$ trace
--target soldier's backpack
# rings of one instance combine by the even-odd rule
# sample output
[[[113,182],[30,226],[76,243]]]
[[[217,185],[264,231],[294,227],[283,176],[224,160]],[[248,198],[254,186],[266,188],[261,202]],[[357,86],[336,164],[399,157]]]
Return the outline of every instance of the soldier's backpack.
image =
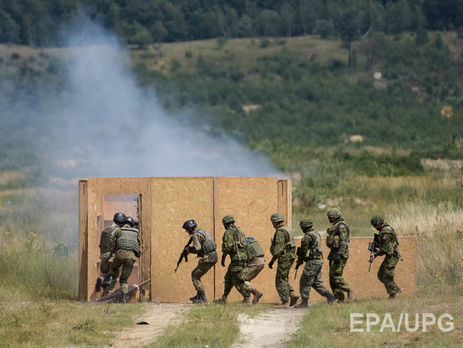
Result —
[[[252,260],[257,257],[261,257],[265,255],[262,248],[256,239],[255,240],[252,236],[248,236],[246,239],[247,242],[246,247],[246,251],[248,259],[248,261]]]

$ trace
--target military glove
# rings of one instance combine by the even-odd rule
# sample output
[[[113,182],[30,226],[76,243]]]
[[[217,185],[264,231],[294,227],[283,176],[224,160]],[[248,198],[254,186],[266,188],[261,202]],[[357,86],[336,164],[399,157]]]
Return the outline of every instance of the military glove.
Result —
[[[222,267],[226,267],[225,266],[226,255],[222,255],[221,262]]]
[[[273,268],[274,261],[272,261],[274,260],[270,261],[268,265],[270,269],[274,269]]]
[[[341,255],[340,254],[336,254],[333,256],[333,260],[336,264],[340,263],[341,259]]]

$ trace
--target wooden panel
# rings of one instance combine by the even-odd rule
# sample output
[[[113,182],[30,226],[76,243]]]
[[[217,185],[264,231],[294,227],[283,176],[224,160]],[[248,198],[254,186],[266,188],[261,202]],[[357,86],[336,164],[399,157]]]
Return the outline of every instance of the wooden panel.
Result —
[[[196,294],[191,279],[191,272],[197,264],[197,259],[195,255],[190,255],[188,263],[183,262],[175,274],[174,270],[178,258],[189,238],[182,226],[187,219],[195,219],[199,227],[207,231],[213,235],[213,178],[153,178],[151,182],[151,193],[152,211],[151,215],[152,235],[152,266],[151,270],[152,300],[158,302],[189,302],[189,297]],[[202,279],[208,300],[213,298],[214,284],[214,273],[211,269]]]
[[[88,242],[87,275],[86,283],[87,291],[87,300],[96,299],[100,294],[94,292],[95,279],[98,275],[99,253],[99,236],[104,225],[104,195],[111,194],[121,195],[132,194],[140,194],[143,202],[143,208],[142,215],[149,221],[150,212],[150,182],[149,178],[88,178]],[[143,224],[143,220],[140,225],[141,253],[140,262],[142,266],[141,277],[140,281],[149,279],[151,262],[150,258],[151,224]]]
[[[79,208],[79,224],[78,228],[79,232],[79,253],[78,257],[79,263],[79,280],[78,297],[80,301],[86,301],[88,296],[87,291],[87,280],[88,276],[87,274],[88,266],[87,261],[88,263],[88,201],[87,180],[79,180],[79,194],[78,198]]]
[[[292,184],[291,180],[287,179],[278,180],[278,211],[284,216],[285,220],[287,226],[291,229],[292,225]]]
[[[274,229],[270,220],[270,216],[278,210],[278,191],[277,178],[241,178],[219,177],[215,179],[215,216],[216,238],[219,249],[219,259],[221,255],[221,245],[224,228],[222,222],[223,215],[230,214],[235,217],[236,223],[248,236],[252,236],[260,242],[264,250],[267,262],[271,260],[270,247],[270,241],[274,233]],[[265,300],[274,300],[274,288],[273,271],[266,267],[253,282],[257,288],[265,293]],[[227,269],[219,265],[216,269],[216,294],[219,298],[223,293],[223,281],[225,273]],[[232,301],[242,300],[241,295],[233,288],[229,298]],[[230,261],[229,257],[227,257],[227,267]]]

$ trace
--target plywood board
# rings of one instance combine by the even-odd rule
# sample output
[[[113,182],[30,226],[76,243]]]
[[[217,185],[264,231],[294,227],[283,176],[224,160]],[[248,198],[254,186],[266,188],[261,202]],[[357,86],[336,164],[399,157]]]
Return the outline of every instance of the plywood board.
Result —
[[[101,230],[104,226],[104,194],[139,194],[145,206],[149,207],[150,193],[150,182],[148,178],[88,178],[88,243],[87,270],[86,289],[87,287],[87,300],[98,298],[100,294],[94,292],[94,287],[96,278],[99,274],[98,268],[99,260],[99,238]],[[150,278],[149,270],[151,261],[150,256],[151,224],[140,224],[140,235],[142,252],[140,260],[142,270],[140,273],[141,277],[140,282]],[[142,211],[142,215],[149,220],[150,210],[146,209]]]
[[[197,259],[195,255],[190,255],[188,263],[182,263],[175,274],[174,270],[179,256],[189,238],[182,226],[187,219],[195,219],[199,227],[213,235],[213,178],[152,178],[151,187],[152,261],[151,271],[152,301],[171,302],[188,302],[190,297],[196,294],[191,279],[191,272],[197,264]],[[214,296],[214,274],[213,269],[201,278],[206,292],[206,296],[211,300]]]
[[[82,301],[86,301],[88,296],[87,290],[88,268],[88,201],[87,180],[79,180],[79,193],[78,197],[79,201],[79,236],[78,240],[79,244],[79,253],[78,257],[79,263],[79,279],[78,298]]]
[[[236,225],[240,227],[248,236],[252,236],[260,242],[264,250],[267,262],[272,258],[269,249],[274,230],[269,217],[278,210],[278,191],[277,178],[247,178],[217,177],[215,180],[215,218],[216,238],[219,249],[219,257],[221,254],[221,246],[224,229],[222,222],[223,216],[230,214],[234,216],[236,220]],[[274,287],[272,279],[272,271],[266,267],[253,282],[263,292],[270,295]],[[223,280],[227,268],[224,268],[219,265],[216,270],[216,286],[217,298],[223,294]],[[232,301],[242,300],[241,295],[233,288],[229,298]],[[230,261],[229,257],[227,257],[227,267]]]
[[[278,182],[278,211],[284,216],[286,225],[291,229],[292,225],[292,184],[291,180],[285,179],[279,179]]]

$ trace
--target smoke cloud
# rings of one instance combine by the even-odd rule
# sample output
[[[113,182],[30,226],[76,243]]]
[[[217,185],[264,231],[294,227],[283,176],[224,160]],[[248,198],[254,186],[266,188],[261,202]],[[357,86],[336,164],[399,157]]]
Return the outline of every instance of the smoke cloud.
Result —
[[[124,176],[256,176],[279,175],[265,156],[247,149],[227,135],[215,136],[208,134],[206,125],[196,124],[195,110],[184,110],[181,115],[169,115],[160,105],[153,90],[140,87],[129,69],[129,57],[127,52],[114,36],[94,24],[86,22],[85,26],[79,25],[73,27],[67,39],[68,56],[64,61],[68,87],[50,102],[52,106],[45,115],[38,115],[49,123],[47,135],[41,145],[50,165],[47,169],[50,177],[71,179],[99,176],[115,177]]]

